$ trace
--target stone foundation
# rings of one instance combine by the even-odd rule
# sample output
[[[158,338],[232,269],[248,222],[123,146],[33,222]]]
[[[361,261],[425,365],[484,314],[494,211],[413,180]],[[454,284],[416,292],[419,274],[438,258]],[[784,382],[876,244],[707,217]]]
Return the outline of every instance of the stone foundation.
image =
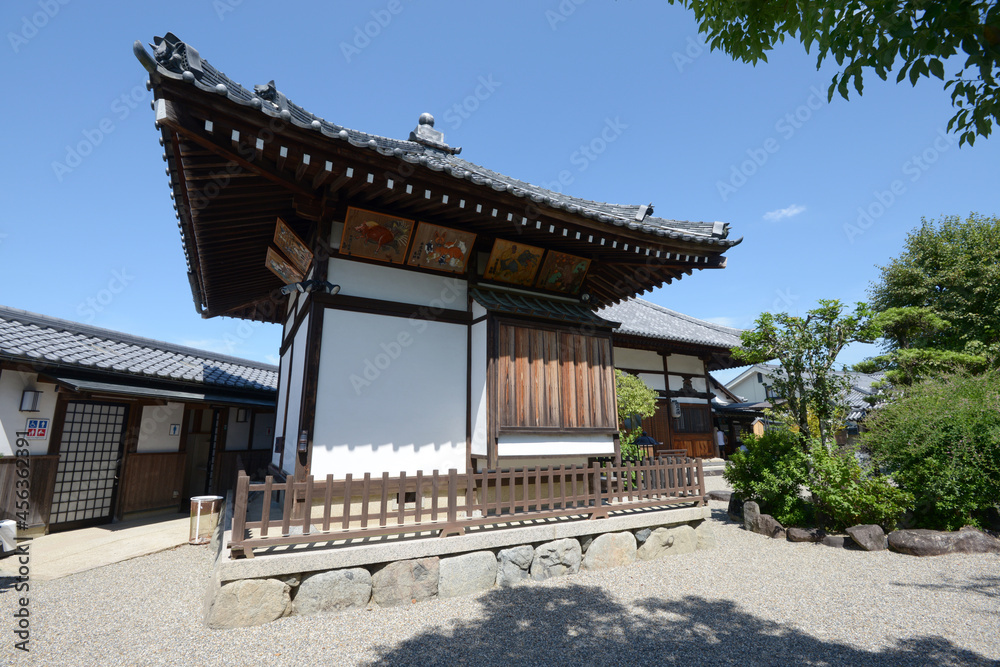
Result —
[[[697,507],[589,521],[557,522],[550,526],[530,526],[448,538],[428,538],[414,541],[338,548],[322,552],[263,555],[253,559],[229,560],[225,550],[220,554],[206,600],[205,623],[214,629],[260,625],[288,615],[314,615],[373,605],[388,606],[409,604],[438,597],[445,598],[476,594],[497,586],[506,587],[594,570],[628,565],[638,559],[648,560],[712,548],[715,544],[706,508]],[[407,553],[413,558],[393,559],[385,556]],[[529,538],[547,533],[551,539],[536,541]]]

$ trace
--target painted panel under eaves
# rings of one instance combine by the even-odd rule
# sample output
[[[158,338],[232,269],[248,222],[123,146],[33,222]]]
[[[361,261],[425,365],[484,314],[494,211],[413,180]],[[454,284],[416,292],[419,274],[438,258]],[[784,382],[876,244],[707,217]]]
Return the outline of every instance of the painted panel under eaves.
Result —
[[[463,325],[329,309],[325,311],[311,471],[316,477],[373,474],[456,469],[466,471],[466,417],[467,327]]]

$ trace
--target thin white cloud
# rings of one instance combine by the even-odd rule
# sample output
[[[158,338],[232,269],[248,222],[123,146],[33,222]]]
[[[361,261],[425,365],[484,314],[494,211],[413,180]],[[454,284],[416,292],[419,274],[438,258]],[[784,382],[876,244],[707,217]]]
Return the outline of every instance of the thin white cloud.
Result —
[[[805,211],[807,207],[797,204],[793,204],[788,207],[767,212],[763,216],[764,219],[772,222],[776,222],[786,218],[791,218]]]
[[[280,356],[271,354],[265,354],[264,357],[265,361],[273,365],[278,365],[280,362]]]

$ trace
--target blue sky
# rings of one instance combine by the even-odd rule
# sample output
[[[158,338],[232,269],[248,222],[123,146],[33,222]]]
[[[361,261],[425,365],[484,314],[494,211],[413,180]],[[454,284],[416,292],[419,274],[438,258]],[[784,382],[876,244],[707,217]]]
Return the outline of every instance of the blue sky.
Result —
[[[224,318],[201,320],[193,306],[143,69],[132,54],[132,43],[171,31],[247,88],[272,79],[295,102],[335,123],[387,136],[407,137],[421,112],[431,112],[449,144],[463,146],[463,158],[515,177],[585,198],[624,203],[654,203],[656,215],[673,219],[725,221],[744,242],[728,252],[728,269],[696,273],[645,297],[690,315],[745,328],[764,310],[804,313],[823,297],[857,302],[923,216],[997,214],[997,139],[962,148],[944,130],[953,110],[940,80],[924,80],[916,87],[870,78],[861,98],[825,100],[833,68],[818,70],[799,44],[784,45],[756,68],[707,49],[689,12],[657,2],[424,2],[283,3],[280,10],[259,0],[91,3],[74,0],[9,0],[0,10],[4,39],[0,54],[8,97],[2,130],[3,217],[0,226],[0,304],[256,360],[277,360],[278,329]],[[840,360],[854,362],[866,353],[855,348]]]

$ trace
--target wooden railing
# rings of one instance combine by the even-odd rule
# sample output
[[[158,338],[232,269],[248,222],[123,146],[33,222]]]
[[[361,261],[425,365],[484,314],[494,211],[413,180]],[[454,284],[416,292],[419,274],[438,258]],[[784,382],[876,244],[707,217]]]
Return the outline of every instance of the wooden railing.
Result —
[[[231,557],[253,557],[253,549],[272,546],[336,541],[392,534],[434,532],[441,536],[462,535],[467,527],[505,524],[517,521],[569,516],[603,518],[616,511],[668,506],[683,503],[705,504],[702,462],[684,457],[664,457],[635,464],[607,467],[562,466],[458,473],[454,468],[444,475],[437,471],[389,477],[387,472],[376,478],[367,473],[358,480],[349,474],[343,479],[307,477],[304,481],[275,482],[269,475],[263,483],[252,484],[243,471],[238,475],[234,501],[231,547]],[[260,520],[251,520],[247,512],[251,493],[263,493]],[[280,517],[271,517],[271,504],[276,494],[284,496]]]

